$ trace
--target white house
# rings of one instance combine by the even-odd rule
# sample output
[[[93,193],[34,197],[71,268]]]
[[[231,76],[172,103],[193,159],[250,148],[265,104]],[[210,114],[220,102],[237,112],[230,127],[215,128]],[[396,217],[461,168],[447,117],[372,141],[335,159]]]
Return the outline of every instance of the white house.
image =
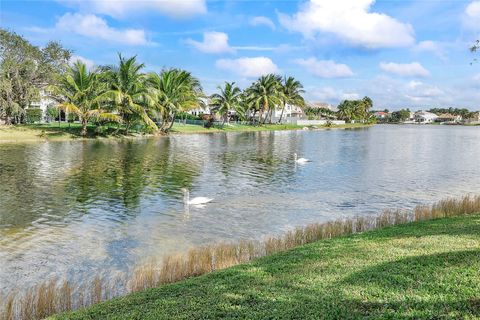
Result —
[[[287,104],[283,113],[282,122],[290,122],[288,121],[292,119],[290,118],[300,118],[304,115],[303,111],[300,107]],[[282,113],[282,109],[280,108],[275,108],[273,115],[273,119],[278,120],[279,120]]]
[[[419,111],[415,113],[414,118],[415,122],[418,123],[426,124],[427,123],[432,123],[439,117],[435,114],[430,112],[424,111]]]
[[[54,107],[58,103],[49,97],[45,90],[41,90],[40,93],[40,100],[35,102],[32,102],[28,108],[40,108],[42,111],[42,122],[46,120],[47,116],[47,109],[50,107]]]

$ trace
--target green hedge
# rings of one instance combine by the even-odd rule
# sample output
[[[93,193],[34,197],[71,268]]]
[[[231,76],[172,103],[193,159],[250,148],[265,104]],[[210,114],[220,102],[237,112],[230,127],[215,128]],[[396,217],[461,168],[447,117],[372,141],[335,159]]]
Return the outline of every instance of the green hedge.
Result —
[[[201,115],[196,116],[185,112],[180,112],[175,115],[175,119],[179,119],[184,120],[184,119],[193,120],[202,120],[202,119]]]
[[[41,109],[39,108],[30,108],[26,109],[26,121],[27,123],[31,123],[40,122],[42,119],[43,113]]]

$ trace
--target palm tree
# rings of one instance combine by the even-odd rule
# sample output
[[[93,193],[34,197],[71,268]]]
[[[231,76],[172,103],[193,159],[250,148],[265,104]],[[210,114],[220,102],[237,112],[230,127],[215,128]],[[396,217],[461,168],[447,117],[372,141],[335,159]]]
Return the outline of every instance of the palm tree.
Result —
[[[338,106],[338,114],[340,118],[345,120],[348,122],[355,118],[356,112],[356,106],[354,102],[355,101],[345,100]]]
[[[240,96],[242,92],[239,87],[235,86],[235,82],[225,82],[225,86],[223,88],[219,86],[220,93],[216,93],[211,96],[211,106],[217,109],[217,112],[222,115],[223,123],[228,120],[228,112],[231,110],[240,111]]]
[[[138,120],[142,121],[147,127],[153,130],[158,130],[157,126],[148,115],[148,109],[153,106],[154,102],[147,85],[147,76],[140,71],[144,68],[144,63],[140,64],[136,62],[136,56],[126,59],[119,54],[119,66],[109,66],[102,68],[105,72],[103,76],[108,85],[108,89],[99,97],[99,101],[105,101],[109,103],[111,107],[117,111],[122,118],[126,125],[126,133],[128,134],[129,129],[134,122]]]
[[[303,107],[305,106],[305,102],[303,96],[302,98],[302,93],[304,93],[303,86],[299,81],[292,77],[285,77],[282,84],[281,88],[282,92],[282,111],[280,116],[279,123],[281,123],[286,105],[288,104]]]
[[[372,99],[367,96],[366,96],[362,99],[363,111],[362,109],[363,115],[363,119],[364,121],[368,120],[368,119],[370,115],[370,110],[373,106],[373,102]]]
[[[84,136],[87,134],[87,124],[92,119],[100,119],[121,122],[121,118],[115,114],[107,112],[101,108],[98,99],[102,85],[99,81],[99,73],[95,70],[89,71],[83,62],[77,61],[73,66],[68,68],[66,72],[60,79],[58,84],[52,87],[55,98],[60,101],[58,108],[68,113],[72,113],[78,116],[82,126],[81,135]]]
[[[184,111],[188,111],[204,104],[201,98],[203,97],[202,88],[198,79],[194,77],[188,71],[177,69],[167,69],[161,71],[160,74],[153,73],[149,75],[148,82],[151,94],[154,98],[154,104],[151,110],[159,114],[162,122],[160,128],[161,131],[168,132],[173,125],[176,113]]]
[[[266,111],[267,114],[263,120],[263,123],[265,123],[268,117],[269,113],[273,112],[275,107],[281,104],[283,93],[282,95],[281,84],[282,80],[280,76],[273,74],[268,74],[261,77],[248,88],[248,98],[255,107],[255,108],[259,110],[259,123],[261,123],[263,115]]]

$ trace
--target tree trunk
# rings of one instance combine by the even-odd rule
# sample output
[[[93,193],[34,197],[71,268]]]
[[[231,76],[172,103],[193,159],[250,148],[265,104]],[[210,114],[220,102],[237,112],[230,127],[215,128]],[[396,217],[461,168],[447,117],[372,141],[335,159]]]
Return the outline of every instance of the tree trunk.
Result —
[[[80,136],[86,136],[87,134],[87,121],[86,119],[82,119],[81,124],[82,122],[82,129],[80,134],[82,135]]]
[[[171,120],[168,126],[164,131],[166,133],[171,130],[171,129],[173,126],[175,119],[175,112],[174,112],[171,117]]]
[[[270,112],[269,122],[271,125],[272,121],[272,120],[274,109],[271,109]]]
[[[257,112],[258,111],[254,109],[253,114],[251,120],[252,118],[253,124],[254,126],[256,124],[255,117],[255,116]]]
[[[263,120],[263,124],[264,124],[266,123],[269,116],[269,114],[270,110],[268,108],[265,113],[265,116]]]
[[[281,115],[279,121],[280,124],[282,121],[283,116],[284,112],[286,106],[284,102],[282,109]]]
[[[266,116],[265,114],[265,117],[263,121],[263,124],[265,124],[268,117],[269,111],[269,105],[267,101],[265,104],[264,102],[263,110],[261,111],[265,112]]]

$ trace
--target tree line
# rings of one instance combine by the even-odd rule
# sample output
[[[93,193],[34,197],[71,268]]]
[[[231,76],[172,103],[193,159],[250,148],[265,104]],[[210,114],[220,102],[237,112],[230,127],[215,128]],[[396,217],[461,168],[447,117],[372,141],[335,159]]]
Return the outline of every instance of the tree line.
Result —
[[[0,28],[0,118],[5,119],[6,123],[18,123],[24,121],[26,113],[26,109],[33,103],[40,99],[40,88],[44,87],[48,84],[54,82],[58,75],[66,71],[68,61],[71,57],[71,51],[64,49],[58,42],[50,42],[43,48],[36,47],[20,36],[16,34]]]
[[[303,85],[294,77],[269,74],[260,77],[244,90],[240,89],[235,82],[226,82],[217,88],[218,92],[208,96],[204,92],[200,81],[188,71],[176,68],[163,69],[159,72],[145,72],[145,65],[137,61],[136,57],[125,57],[119,54],[117,64],[88,68],[83,61],[70,62],[73,53],[56,42],[50,42],[43,48],[36,47],[16,33],[0,29],[0,118],[8,124],[25,123],[29,118],[38,119],[42,115],[37,113],[38,109],[29,108],[43,97],[48,97],[56,102],[55,110],[48,110],[48,115],[54,119],[59,110],[81,122],[81,135],[86,135],[88,124],[98,125],[109,123],[121,124],[127,134],[133,126],[139,125],[146,131],[153,131],[169,132],[177,116],[195,109],[203,109],[208,106],[212,112],[220,115],[223,122],[228,122],[233,112],[239,120],[260,124],[272,123],[274,112],[280,110],[279,123],[283,120],[287,105],[306,108]],[[363,100],[343,101],[339,106],[339,111],[328,116],[348,121],[372,119],[369,111],[372,106],[372,100],[366,96]]]
[[[304,110],[305,114],[310,118],[339,119],[346,120],[344,121],[349,122],[356,121],[366,123],[375,121],[375,118],[371,110],[373,103],[372,99],[367,96],[362,99],[354,100],[343,100],[337,107],[338,111],[335,111],[325,107],[306,106]]]
[[[284,77],[274,74],[263,75],[243,91],[232,81],[218,87],[219,92],[209,96],[205,95],[199,80],[188,71],[175,68],[165,69],[157,73],[144,73],[145,64],[138,62],[135,56],[127,58],[120,55],[117,65],[101,66],[90,69],[81,61],[77,61],[72,65],[68,65],[72,53],[55,42],[51,42],[44,48],[35,47],[22,37],[12,32],[0,28],[0,73],[1,77],[0,90],[0,117],[8,123],[25,123],[28,108],[33,103],[39,101],[41,92],[46,92],[48,97],[55,100],[59,109],[69,114],[74,114],[82,125],[81,135],[86,135],[88,123],[112,122],[121,123],[127,131],[135,124],[141,124],[147,130],[169,132],[178,113],[209,106],[227,122],[230,112],[234,111],[241,120],[254,120],[259,124],[272,121],[272,116],[275,109],[281,109],[281,119],[287,104],[303,107],[305,103],[303,96],[304,91],[301,83],[293,77]]]

